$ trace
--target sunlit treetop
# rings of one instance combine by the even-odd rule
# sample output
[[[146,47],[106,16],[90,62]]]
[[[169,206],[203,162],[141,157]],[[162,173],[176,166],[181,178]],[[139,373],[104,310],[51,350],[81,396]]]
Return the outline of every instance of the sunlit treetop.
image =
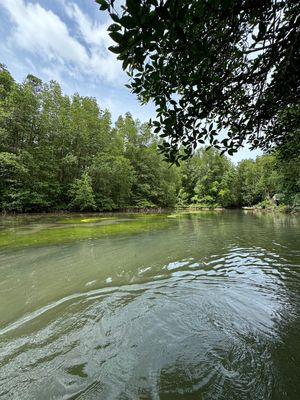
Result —
[[[288,139],[290,128],[286,115],[300,104],[300,0],[127,0],[119,4],[113,0],[97,0],[102,11],[108,10],[113,23],[109,27],[110,34],[116,45],[109,48],[123,63],[123,68],[130,76],[129,87],[142,103],[152,100],[156,107],[157,118],[153,123],[155,130],[163,139],[161,149],[172,162],[189,157],[198,145],[207,141],[213,146],[231,154],[246,143],[252,148],[268,150]],[[285,123],[280,122],[283,112]]]

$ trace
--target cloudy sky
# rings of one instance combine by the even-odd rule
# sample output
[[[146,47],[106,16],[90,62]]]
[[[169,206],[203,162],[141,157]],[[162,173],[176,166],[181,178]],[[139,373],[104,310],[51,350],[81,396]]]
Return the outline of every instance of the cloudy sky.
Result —
[[[121,65],[114,55],[106,49],[113,43],[105,30],[110,23],[107,14],[99,11],[99,6],[92,0],[0,0],[0,62],[5,64],[16,80],[20,82],[30,73],[46,81],[53,79],[58,81],[65,93],[70,94],[77,92],[83,95],[96,97],[101,108],[108,108],[111,112],[114,121],[121,114],[130,111],[135,118],[145,121],[156,116],[152,105],[140,106],[135,97],[124,85],[127,81],[127,75],[121,70]],[[254,157],[257,153],[244,150],[234,157],[234,161],[247,157]]]

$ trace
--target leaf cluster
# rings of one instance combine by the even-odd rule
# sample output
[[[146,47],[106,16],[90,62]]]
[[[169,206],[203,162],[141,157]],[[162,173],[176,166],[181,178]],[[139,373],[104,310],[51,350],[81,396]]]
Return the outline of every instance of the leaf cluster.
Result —
[[[199,144],[207,143],[231,155],[246,143],[252,148],[269,150],[285,140],[289,128],[278,124],[280,115],[300,103],[300,1],[293,0],[126,0],[119,11],[112,0],[97,0],[101,10],[108,11],[114,23],[109,27],[110,35],[116,44],[110,48],[122,62],[130,77],[129,89],[144,103],[152,100],[156,107],[157,117],[153,124],[155,130],[163,139],[160,149],[171,162],[190,157]]]

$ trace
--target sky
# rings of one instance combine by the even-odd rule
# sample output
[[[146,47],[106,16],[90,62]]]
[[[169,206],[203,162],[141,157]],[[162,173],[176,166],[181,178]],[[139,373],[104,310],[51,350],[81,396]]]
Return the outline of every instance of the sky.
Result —
[[[111,22],[107,14],[99,11],[99,5],[93,0],[0,0],[0,63],[5,64],[16,81],[22,82],[30,72],[44,81],[56,80],[61,86],[64,93],[71,95],[76,92],[84,96],[91,96],[96,98],[101,109],[109,109],[113,120],[129,111],[133,117],[145,122],[151,118],[155,118],[155,109],[153,105],[147,105],[141,106],[134,95],[124,85],[129,82],[126,73],[122,70],[120,61],[116,60],[116,55],[108,51],[108,47],[114,43],[106,31]],[[255,158],[258,153],[244,149],[232,157],[232,161],[237,162],[244,158]]]

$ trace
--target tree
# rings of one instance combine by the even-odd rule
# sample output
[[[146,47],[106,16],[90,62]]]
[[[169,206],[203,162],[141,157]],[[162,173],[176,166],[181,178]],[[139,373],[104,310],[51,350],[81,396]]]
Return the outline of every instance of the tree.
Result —
[[[275,155],[265,155],[257,157],[256,161],[257,169],[257,175],[259,176],[259,180],[257,186],[258,191],[259,191],[264,199],[269,199],[273,197],[278,191],[281,178],[280,174],[276,166],[276,160]]]
[[[208,140],[212,146],[232,154],[247,142],[251,148],[269,149],[281,143],[288,134],[290,126],[278,123],[281,114],[290,112],[300,101],[300,17],[300,1],[293,0],[127,0],[121,9],[114,8],[115,0],[96,0],[100,5],[100,10],[108,10],[113,22],[109,27],[110,35],[116,44],[109,49],[118,55],[131,79],[129,87],[143,103],[153,100],[156,106],[157,120],[152,123],[164,139],[160,147],[170,161],[189,157],[198,145]],[[227,134],[220,136],[220,131]]]
[[[283,143],[277,148],[276,153],[277,167],[282,176],[280,187],[280,191],[285,195],[285,201],[289,204],[293,204],[295,199],[300,197],[300,103],[298,106],[294,106],[289,112],[283,112],[281,115],[281,125],[289,125],[289,135]]]
[[[273,155],[262,155],[264,156],[257,157],[256,160],[242,160],[237,167],[237,184],[239,196],[239,204],[245,206],[252,206],[260,202],[265,201],[270,202],[270,200],[273,196],[281,191],[282,172],[278,169],[276,157]]]
[[[70,195],[71,199],[70,206],[73,209],[83,211],[88,211],[96,209],[96,205],[92,185],[91,179],[87,172],[84,172],[80,178],[75,180],[71,187],[70,191]]]
[[[220,157],[220,152],[215,149],[207,149],[202,148],[195,153],[194,157],[187,161],[183,166],[183,187],[186,191],[180,195],[185,197],[188,202],[198,206],[230,206],[235,205],[234,187],[235,181],[235,177],[234,168],[230,161],[224,155]]]
[[[237,171],[238,175],[238,185],[240,189],[239,192],[239,204],[246,206],[252,206],[263,200],[262,194],[259,190],[259,185],[260,177],[257,166],[255,161],[250,159],[246,159],[241,161],[238,165]]]
[[[276,155],[277,167],[281,177],[278,190],[284,195],[284,199],[286,203],[292,205],[300,195],[300,132],[299,128],[300,120],[300,106],[298,109],[298,129],[294,129],[293,134],[289,141],[287,141],[280,146],[278,148],[275,154]]]
[[[24,191],[22,187],[22,183],[27,177],[28,172],[21,162],[19,157],[12,153],[4,152],[0,152],[0,206],[2,210],[9,211],[14,210],[23,211],[23,203]]]
[[[9,122],[12,116],[13,112],[13,107],[12,103],[10,99],[11,92],[15,89],[16,85],[13,78],[9,72],[4,65],[0,63],[0,151],[8,150],[6,146],[9,140],[10,133],[9,128],[10,123]]]
[[[156,148],[161,142],[148,124],[142,124],[128,113],[118,119],[113,127],[109,111],[100,109],[95,99],[76,94],[70,97],[63,94],[59,84],[53,81],[46,83],[29,74],[23,83],[16,83],[5,67],[0,65],[0,211],[30,212],[71,209],[76,210],[109,210],[127,207],[142,207],[209,206],[255,205],[259,202],[271,205],[270,199],[275,194],[278,201],[293,206],[299,205],[300,193],[299,157],[300,153],[300,105],[281,112],[277,130],[289,125],[289,132],[285,139],[272,155],[265,155],[253,160],[242,161],[236,168],[225,155],[212,148],[207,151],[199,148],[192,158],[182,161],[179,168],[166,163]]]
[[[94,190],[97,208],[101,210],[108,210],[122,208],[128,206],[130,202],[131,190],[133,181],[134,171],[130,163],[130,161],[123,156],[114,156],[107,154],[101,155],[95,158],[91,166],[90,173]]]
[[[15,84],[14,79],[6,68],[5,65],[0,63],[0,101],[5,99],[8,95],[12,89]]]

